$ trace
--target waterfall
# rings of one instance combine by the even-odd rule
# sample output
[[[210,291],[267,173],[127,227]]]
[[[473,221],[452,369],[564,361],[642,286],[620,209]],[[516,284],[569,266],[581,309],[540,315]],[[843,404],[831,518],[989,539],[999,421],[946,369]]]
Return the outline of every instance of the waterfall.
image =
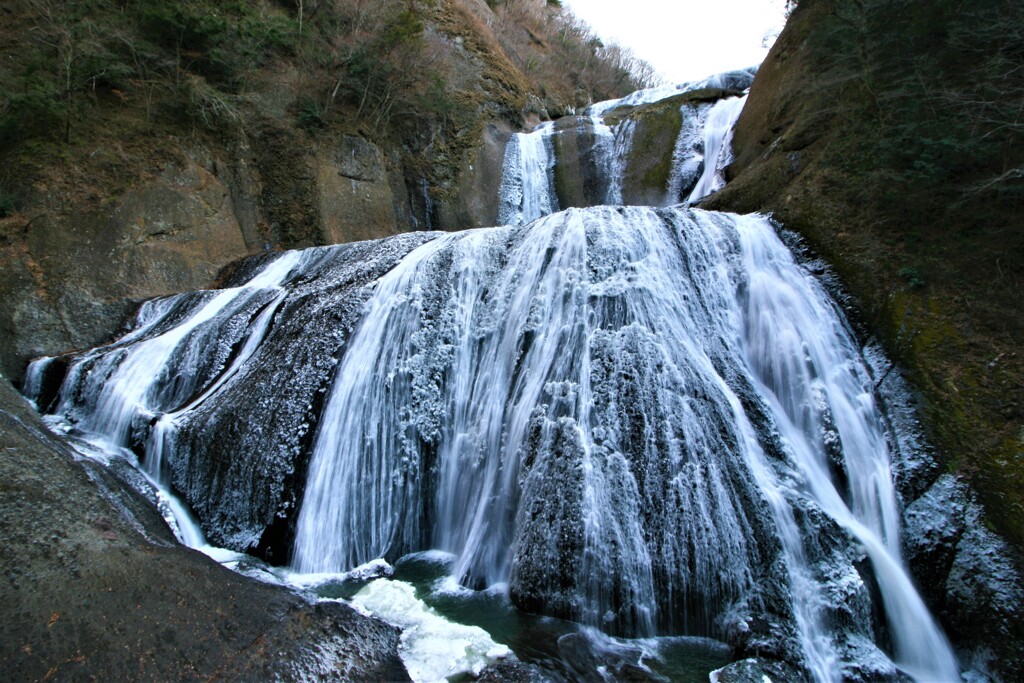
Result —
[[[750,87],[759,67],[754,66],[748,68],[713,75],[701,80],[661,86],[637,91],[622,98],[595,103],[586,109],[585,114],[601,116],[612,109],[654,103],[684,93],[710,89],[734,91],[744,91]]]
[[[201,375],[194,370],[204,362],[199,356],[207,353],[203,335],[191,335],[202,326],[214,327],[216,321],[240,312],[267,288],[276,287],[301,259],[299,252],[290,252],[272,263],[243,287],[214,292],[182,321],[176,321],[167,329],[160,329],[176,315],[181,298],[173,297],[150,304],[141,314],[141,322],[134,332],[117,345],[117,353],[110,354],[106,348],[98,350],[76,365],[76,370],[89,370],[82,392],[95,398],[80,426],[87,431],[107,435],[114,444],[130,446],[132,425],[140,418],[146,419],[175,406],[192,393]],[[182,373],[170,369],[170,360],[178,354],[186,356],[175,363],[192,372]],[[58,412],[75,411],[76,407],[68,397]],[[87,361],[97,359],[96,365]]]
[[[796,266],[765,220],[673,210],[605,209],[559,213],[522,228],[471,231],[442,237],[415,250],[379,282],[340,367],[315,446],[296,542],[296,565],[304,572],[343,570],[376,558],[433,546],[457,554],[455,575],[473,585],[509,582],[527,601],[546,599],[566,616],[614,630],[651,634],[680,615],[664,614],[675,596],[700,609],[681,614],[691,628],[708,630],[727,605],[753,599],[755,567],[773,551],[758,544],[756,512],[768,512],[786,559],[796,619],[809,667],[818,680],[837,680],[844,655],[826,624],[833,585],[819,575],[822,562],[859,592],[867,590],[849,560],[807,556],[805,509],[819,509],[858,539],[872,561],[902,668],[922,680],[955,680],[956,662],[899,564],[896,506],[882,425],[856,344],[819,286]],[[558,595],[564,584],[574,586],[572,596]]]
[[[40,399],[44,391],[44,383],[47,370],[52,363],[54,359],[50,357],[42,357],[29,364],[22,382],[22,392],[40,411],[46,408],[39,405]]]
[[[612,170],[604,203],[608,205],[618,205],[623,203],[623,184],[626,171],[626,160],[631,150],[636,127],[635,121],[628,119],[623,121],[613,129],[606,126],[600,117],[594,116],[594,125],[596,129],[601,126],[607,130],[612,139],[608,167]]]
[[[634,141],[645,117],[634,117],[635,108],[655,103],[670,97],[704,89],[749,85],[750,72],[742,71],[733,75],[725,74],[696,83],[641,91],[625,98],[591,105],[586,114],[541,124],[532,131],[513,135],[506,147],[499,196],[498,223],[520,226],[564,208],[624,204],[627,197],[643,196],[647,204],[670,205],[681,201],[691,205],[725,185],[724,170],[732,160],[730,145],[733,128],[747,97],[723,97],[712,104],[701,99],[685,100],[678,106],[680,125],[673,147],[669,174],[663,188],[648,186],[650,167],[634,172],[633,165],[651,161],[634,157]],[[570,135],[575,140],[564,146],[574,150],[575,158],[559,160],[556,142]],[[666,155],[666,149],[647,150],[657,155]]]
[[[746,96],[720,100],[708,112],[704,130],[703,161],[703,172],[686,201],[687,204],[692,204],[724,186],[724,169],[731,161],[730,143],[734,126],[745,103]]]
[[[594,139],[590,152],[597,174],[603,182],[602,184],[606,189],[601,198],[601,204],[622,204],[622,188],[621,181],[624,170],[623,161],[628,150],[628,132],[623,134],[607,125],[602,117],[594,115],[585,118],[586,126],[592,133]]]
[[[700,180],[705,168],[704,152],[708,136],[705,131],[709,111],[713,105],[700,104],[696,105],[682,105],[682,124],[673,152],[672,172],[669,181],[668,196],[673,201],[681,201],[685,194],[689,195]]]
[[[780,659],[818,682],[864,679],[958,680],[957,661],[911,582],[900,557],[900,520],[883,421],[859,347],[839,311],[818,282],[796,263],[768,219],[684,208],[599,206],[559,210],[554,136],[568,130],[583,139],[601,178],[597,203],[621,203],[637,122],[629,117],[606,123],[615,107],[599,105],[567,127],[548,123],[509,141],[499,195],[502,227],[447,233],[417,233],[350,245],[286,252],[238,276],[234,287],[155,300],[142,305],[131,332],[111,345],[31,365],[24,385],[43,410],[52,407],[78,434],[142,454],[143,466],[178,506],[188,544],[203,545],[206,535],[240,552],[269,547],[301,574],[343,572],[383,557],[391,561],[428,549],[450,554],[452,580],[472,589],[503,587],[516,608],[571,620],[613,636],[689,635],[725,640],[738,655]],[[688,204],[721,187],[732,127],[745,99],[732,97],[713,104],[685,101],[667,192],[675,202],[690,188]],[[64,374],[58,400],[41,400],[46,386],[58,371]]]
[[[554,187],[553,171],[555,158],[552,146],[551,136],[554,131],[554,123],[548,122],[540,125],[533,133],[518,133],[511,138],[505,153],[503,177],[499,190],[499,207],[498,222],[504,224],[523,224],[558,210],[557,197]]]
[[[179,540],[192,548],[205,547],[206,539],[189,509],[171,492],[167,458],[173,452],[178,416],[192,410],[218,391],[245,364],[261,341],[276,309],[285,297],[280,285],[305,257],[301,252],[288,252],[267,265],[242,286],[194,295],[182,295],[146,302],[138,313],[133,331],[114,344],[83,353],[68,371],[57,412],[70,418],[81,431],[112,449],[129,449],[144,443],[143,470],[169,508]],[[232,350],[224,345],[223,326],[233,324],[245,338],[242,348],[224,369],[223,365]],[[44,358],[31,363],[27,374],[33,380],[25,387],[38,396],[41,374],[52,359]],[[267,292],[273,292],[273,300],[266,304]],[[212,376],[214,380],[204,388],[202,384]],[[255,311],[255,321],[247,318]]]
[[[899,516],[882,421],[872,395],[871,383],[853,340],[837,311],[815,282],[793,267],[793,257],[765,232],[743,231],[741,237],[748,281],[738,304],[743,310],[741,339],[746,359],[761,395],[765,397],[815,503],[862,544],[872,562],[901,669],[919,680],[957,680],[959,670],[949,647],[910,580],[900,558]],[[819,681],[835,678],[835,669],[826,654],[814,653],[809,658],[819,663],[814,673]]]

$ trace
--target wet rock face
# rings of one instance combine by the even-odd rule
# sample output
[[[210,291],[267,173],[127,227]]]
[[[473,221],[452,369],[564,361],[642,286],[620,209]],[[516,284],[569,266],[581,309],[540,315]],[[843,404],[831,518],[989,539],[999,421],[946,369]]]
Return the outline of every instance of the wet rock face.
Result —
[[[309,251],[304,282],[293,283],[292,296],[283,304],[269,288],[239,297],[231,309],[222,311],[216,325],[202,326],[171,351],[162,370],[154,368],[146,400],[161,414],[184,410],[174,431],[158,436],[153,411],[144,410],[116,430],[126,446],[138,452],[147,466],[157,467],[199,515],[210,540],[221,545],[256,552],[277,563],[287,562],[310,443],[325,393],[329,387],[338,358],[367,298],[366,285],[392,267],[396,260],[430,236],[417,235],[395,239],[386,244],[363,243]],[[158,340],[204,307],[217,306],[218,292],[204,291],[146,304],[137,316],[145,344]],[[67,376],[63,400],[78,402],[96,388],[97,378],[109,379],[126,351],[116,347],[84,361]],[[257,258],[239,266],[226,283],[229,287],[242,285],[259,272],[269,259]],[[62,372],[63,360],[58,359],[47,365],[39,381],[40,401],[55,407],[49,391],[54,377]],[[237,364],[251,343],[250,328],[265,325],[266,339],[248,363]],[[222,376],[231,378],[216,402],[204,402],[203,395]],[[71,408],[71,419],[90,420],[84,412]],[[162,460],[153,449],[175,455]]]
[[[513,127],[508,121],[493,120],[484,123],[479,146],[475,149],[467,149],[461,161],[459,181],[451,196],[440,198],[436,205],[436,228],[455,229],[498,225],[499,199],[495,190],[501,183],[506,144],[512,135]]]
[[[1024,628],[1021,624],[1019,606],[1024,603],[1024,586],[1010,547],[999,537],[986,527],[981,508],[975,504],[967,508],[965,516],[965,530],[957,546],[957,551],[945,585],[949,618],[952,628],[962,635],[961,644],[973,649],[974,665],[984,670],[991,666],[1000,668],[1008,675],[1022,674],[1021,659],[1024,654]],[[1009,662],[995,661],[990,649],[990,643],[1000,643],[1012,657]]]
[[[559,207],[588,207],[607,203],[609,187],[615,170],[612,166],[614,155],[614,140],[606,126],[592,118],[571,116],[560,119],[556,122],[553,137],[553,152],[556,159],[554,171],[555,188]]]
[[[262,127],[254,137],[254,157],[260,178],[260,202],[267,227],[265,247],[301,248],[324,244],[327,237],[320,212],[314,147],[307,144],[302,133],[288,126],[269,124]]]
[[[365,138],[352,135],[344,135],[331,146],[326,146],[315,155],[315,182],[320,219],[323,225],[324,243],[335,244],[378,238],[405,230],[410,223],[407,192],[397,163],[388,157],[382,149]]]
[[[582,519],[583,511],[582,468],[580,445],[574,437],[574,423],[566,419],[553,429],[544,430],[542,414],[533,419],[530,450],[556,449],[557,457],[541,457],[533,466],[529,466],[524,488],[526,503],[520,510],[518,517],[519,532],[513,562],[511,597],[517,607],[529,612],[550,614],[570,619],[581,619],[581,606],[575,596],[580,594],[578,558],[582,555],[585,543]]]
[[[79,679],[185,680],[214,677],[230,680],[409,680],[398,654],[398,630],[335,603],[312,605],[290,591],[245,578],[176,543],[150,503],[108,471],[88,462],[75,462],[66,446],[50,433],[27,404],[6,382],[0,382],[0,475],[5,484],[0,496],[0,521],[6,549],[0,558],[0,597],[6,609],[0,628],[0,657],[10,680]]]
[[[384,177],[384,159],[380,149],[372,143],[361,137],[350,135],[343,135],[333,152],[332,157],[337,166],[339,174],[352,180],[374,182]]]
[[[641,91],[621,99],[594,104],[581,114],[574,114],[535,126],[530,132],[515,134],[506,146],[497,217],[500,223],[523,224],[541,216],[570,207],[582,208],[603,205],[665,206],[697,200],[689,196],[699,188],[702,196],[720,188],[729,153],[721,144],[729,128],[730,114],[742,108],[741,91],[731,87],[751,81],[751,73],[744,71],[713,78],[699,83]]]
[[[402,151],[393,144],[382,147],[359,135],[325,136],[313,144],[293,129],[268,124],[240,137],[227,149],[189,148],[155,174],[148,171],[129,189],[83,211],[63,197],[40,197],[41,209],[0,220],[0,254],[5,264],[0,273],[0,332],[6,343],[0,351],[0,372],[19,378],[28,359],[94,346],[108,340],[122,329],[139,300],[212,286],[222,267],[247,255],[279,248],[343,243],[380,238],[414,227],[412,199],[421,200],[424,190],[415,177],[407,189]],[[494,124],[478,146],[468,150],[456,198],[439,207],[446,227],[492,225],[497,212],[493,188],[499,181],[507,125]]]
[[[929,594],[935,608],[941,615],[964,654],[965,663],[982,671],[996,670],[1019,671],[1019,665],[1024,639],[1018,608],[1024,601],[1024,583],[1015,563],[1013,550],[984,524],[983,511],[967,484],[960,478],[947,474],[942,476],[920,497],[907,507],[904,515],[906,522],[904,546],[909,566],[920,584],[933,587]],[[993,642],[1013,657],[994,660]]]
[[[957,546],[965,531],[965,517],[969,503],[969,490],[963,481],[951,475],[944,475],[920,497],[909,505],[904,513],[905,531],[903,543],[908,562],[918,581],[927,586],[941,586],[945,583],[957,554]]]
[[[717,87],[725,90],[742,91],[751,87],[757,72],[757,66],[744,69],[740,69],[716,75],[707,79],[706,83],[708,87]]]
[[[675,160],[673,153],[684,122],[683,112],[694,114],[690,107],[680,108],[680,104],[670,101],[665,103],[657,103],[634,113],[630,117],[632,138],[627,154],[622,183],[623,203],[641,205],[660,205],[676,203],[682,200],[681,196],[669,197],[669,185]]]

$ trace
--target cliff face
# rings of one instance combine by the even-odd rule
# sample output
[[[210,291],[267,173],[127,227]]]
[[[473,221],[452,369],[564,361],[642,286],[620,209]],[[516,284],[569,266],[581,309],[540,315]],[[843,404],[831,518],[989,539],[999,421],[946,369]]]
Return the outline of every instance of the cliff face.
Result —
[[[196,141],[163,139],[147,144],[133,140],[143,154],[166,153],[149,168],[137,169],[149,160],[129,156],[124,163],[141,175],[113,193],[102,174],[86,157],[74,159],[63,169],[44,169],[45,177],[36,180],[26,209],[0,221],[0,245],[5,263],[0,284],[7,295],[0,307],[0,326],[5,342],[0,370],[9,377],[19,378],[28,358],[65,349],[86,347],[110,336],[140,300],[212,285],[223,266],[248,254],[278,248],[359,240],[393,233],[413,223],[412,210],[395,155],[355,134],[305,143],[300,132],[280,127],[264,129],[238,148],[227,149]],[[90,142],[102,146],[118,144],[108,140]]]

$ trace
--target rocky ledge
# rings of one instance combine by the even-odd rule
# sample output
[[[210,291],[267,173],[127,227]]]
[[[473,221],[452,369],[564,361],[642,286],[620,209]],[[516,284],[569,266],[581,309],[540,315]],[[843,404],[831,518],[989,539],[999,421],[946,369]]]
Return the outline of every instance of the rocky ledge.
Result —
[[[410,680],[398,655],[399,631],[336,602],[313,603],[290,591],[248,579],[177,543],[151,505],[97,464],[81,460],[47,428],[7,381],[0,378],[0,530],[5,546],[0,562],[0,599],[5,617],[0,621],[0,656],[8,680],[187,680],[215,678],[225,680]]]

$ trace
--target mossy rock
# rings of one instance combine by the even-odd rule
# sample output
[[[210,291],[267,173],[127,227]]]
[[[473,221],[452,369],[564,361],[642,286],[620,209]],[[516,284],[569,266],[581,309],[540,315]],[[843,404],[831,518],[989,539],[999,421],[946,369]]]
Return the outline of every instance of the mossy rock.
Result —
[[[623,203],[630,205],[662,205],[668,201],[668,190],[673,168],[673,152],[682,127],[681,101],[676,97],[636,109],[629,117],[635,123],[632,144],[627,157],[626,170],[623,180]]]

